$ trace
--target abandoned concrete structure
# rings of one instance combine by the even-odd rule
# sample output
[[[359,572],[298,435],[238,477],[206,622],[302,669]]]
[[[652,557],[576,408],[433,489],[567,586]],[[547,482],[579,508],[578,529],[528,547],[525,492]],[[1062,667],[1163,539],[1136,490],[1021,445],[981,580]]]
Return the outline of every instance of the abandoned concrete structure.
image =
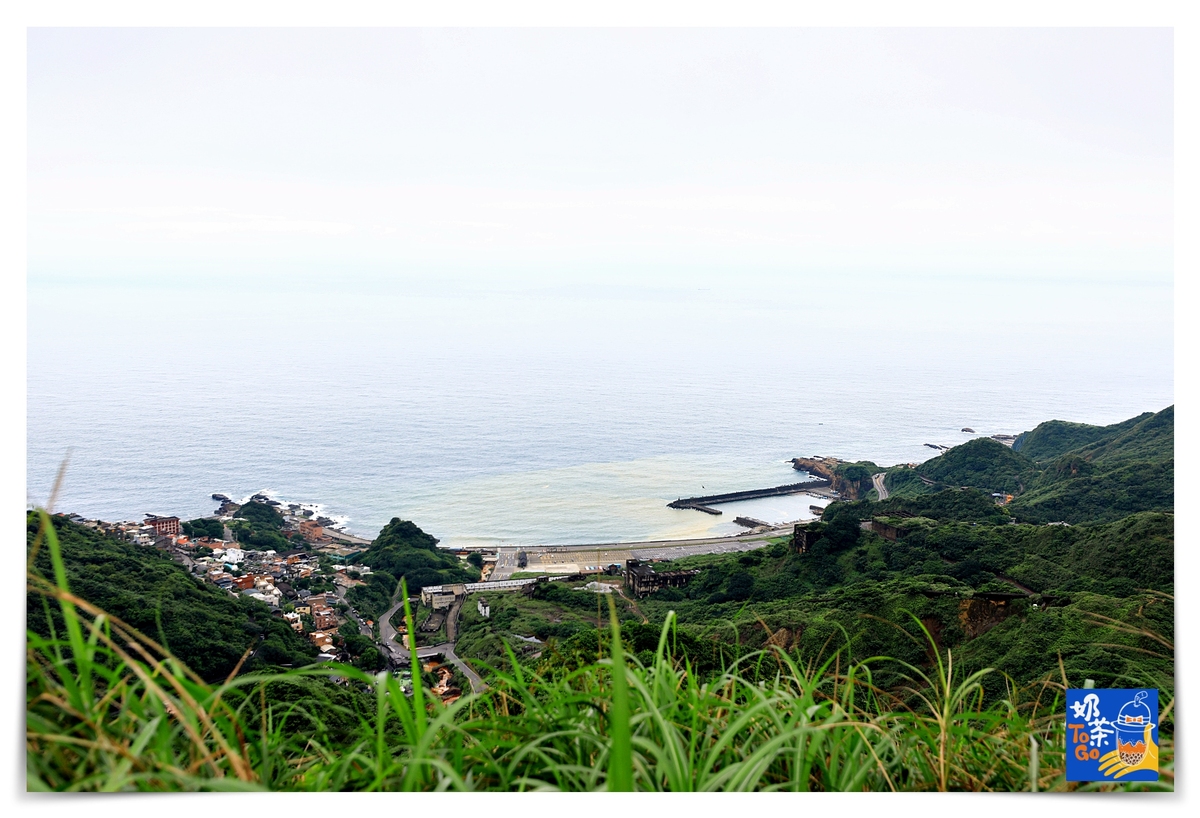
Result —
[[[680,587],[686,585],[692,578],[701,572],[695,569],[659,572],[654,572],[650,566],[636,559],[629,559],[626,564],[625,583],[627,588],[637,597],[643,597],[664,587]]]
[[[820,536],[819,532],[808,529],[806,523],[797,523],[793,529],[793,536],[791,546],[794,551],[801,554],[807,553],[809,549],[816,541]]]

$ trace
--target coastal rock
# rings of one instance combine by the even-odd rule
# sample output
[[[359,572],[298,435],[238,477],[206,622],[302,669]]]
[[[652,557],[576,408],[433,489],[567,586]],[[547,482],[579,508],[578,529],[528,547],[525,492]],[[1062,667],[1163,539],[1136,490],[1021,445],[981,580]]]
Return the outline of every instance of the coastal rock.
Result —
[[[792,458],[792,464],[794,469],[805,472],[829,481],[831,489],[842,499],[854,501],[860,498],[860,485],[838,474],[837,469],[844,461],[835,458],[815,456],[810,458]],[[870,481],[868,477],[866,489],[870,488]]]

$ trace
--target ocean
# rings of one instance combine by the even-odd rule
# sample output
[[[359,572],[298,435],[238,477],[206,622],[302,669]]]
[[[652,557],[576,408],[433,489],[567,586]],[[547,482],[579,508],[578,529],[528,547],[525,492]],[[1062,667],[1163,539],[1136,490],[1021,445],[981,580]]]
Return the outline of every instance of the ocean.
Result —
[[[953,445],[976,435],[1016,434],[1050,418],[1105,424],[1169,406],[1174,400],[1170,280],[1120,277],[1086,283],[1067,278],[874,276],[831,274],[709,275],[607,279],[415,276],[385,280],[358,275],[318,285],[275,278],[152,279],[100,284],[79,278],[33,279],[29,289],[27,494],[30,504],[46,502],[59,464],[70,457],[56,509],[109,520],[140,519],[147,512],[191,517],[213,513],[213,491],[239,499],[261,490],[288,502],[314,502],[353,533],[371,537],[394,516],[412,520],[444,544],[581,544],[734,533],[736,513],[776,522],[808,517],[809,495],[728,505],[722,517],[665,507],[675,498],[773,486],[804,479],[790,465],[791,457],[825,455],[889,465],[936,456],[926,443]]]

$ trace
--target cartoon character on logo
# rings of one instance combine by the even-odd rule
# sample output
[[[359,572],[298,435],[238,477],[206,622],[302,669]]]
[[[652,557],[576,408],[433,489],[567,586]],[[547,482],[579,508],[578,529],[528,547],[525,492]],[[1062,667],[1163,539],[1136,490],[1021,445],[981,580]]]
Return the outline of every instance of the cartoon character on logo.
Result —
[[[1152,731],[1155,727],[1150,709],[1144,702],[1148,694],[1144,691],[1140,691],[1122,707],[1114,724],[1117,748],[1099,758],[1100,770],[1106,777],[1110,775],[1117,779],[1138,770],[1158,771],[1158,749],[1152,738]]]
[[[1112,780],[1137,781],[1154,781],[1158,780],[1157,712],[1157,689],[1068,689],[1067,694],[1067,740],[1066,777],[1068,781],[1079,782]]]

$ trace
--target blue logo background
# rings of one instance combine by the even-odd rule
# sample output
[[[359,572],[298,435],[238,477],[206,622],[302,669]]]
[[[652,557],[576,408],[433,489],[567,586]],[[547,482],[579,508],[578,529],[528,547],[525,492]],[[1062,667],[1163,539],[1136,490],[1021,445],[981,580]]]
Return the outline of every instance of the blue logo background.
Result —
[[[1158,781],[1158,690],[1150,688],[1132,689],[1068,689],[1066,703],[1066,780],[1074,782],[1111,781]]]

